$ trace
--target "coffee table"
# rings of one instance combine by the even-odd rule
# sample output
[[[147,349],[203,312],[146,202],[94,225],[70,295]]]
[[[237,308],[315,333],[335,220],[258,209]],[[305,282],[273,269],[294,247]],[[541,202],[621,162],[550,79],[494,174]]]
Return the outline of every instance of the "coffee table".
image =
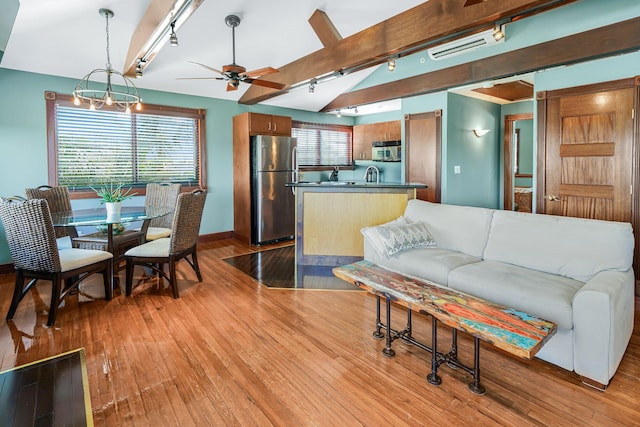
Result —
[[[368,261],[361,261],[333,269],[334,275],[377,296],[376,317],[376,328],[372,336],[378,339],[386,338],[386,345],[382,352],[387,357],[395,356],[395,352],[391,347],[392,342],[399,338],[406,342],[432,353],[431,372],[427,377],[427,381],[434,385],[442,384],[437,372],[438,367],[444,363],[453,367],[462,369],[473,376],[473,380],[469,385],[469,389],[475,394],[484,394],[485,390],[480,383],[480,340],[484,341],[515,356],[526,359],[531,359],[553,335],[557,328],[556,324],[520,311],[507,307],[424,280],[393,272]],[[432,348],[412,338],[411,311],[423,313],[432,316]],[[470,367],[463,364],[458,360],[457,331],[468,333],[474,337],[474,366]],[[438,321],[452,327],[452,347],[447,353],[437,351],[437,325]],[[402,331],[391,328],[391,301],[407,308],[407,325]],[[380,307],[381,297],[386,299],[386,323],[382,323],[380,317]],[[382,334],[383,328],[388,333]]]

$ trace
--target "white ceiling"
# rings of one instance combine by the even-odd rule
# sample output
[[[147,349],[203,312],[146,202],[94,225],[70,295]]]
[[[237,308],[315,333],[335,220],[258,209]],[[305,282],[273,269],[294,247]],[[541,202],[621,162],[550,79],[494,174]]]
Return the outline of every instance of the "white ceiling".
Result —
[[[249,70],[270,66],[277,68],[323,48],[308,20],[316,9],[324,10],[344,38],[424,2],[419,0],[238,0],[231,2],[205,1],[178,31],[179,47],[170,47],[168,42],[145,70],[143,79],[135,79],[135,84],[141,88],[232,100],[238,100],[248,87],[242,83],[238,91],[226,92],[226,82],[214,80],[176,80],[180,77],[209,77],[214,74],[187,61],[199,62],[218,69],[232,62],[231,30],[225,23],[225,17],[230,14],[237,14],[242,20],[236,31],[236,62]],[[105,19],[97,13],[100,8],[109,8],[116,14],[110,21],[110,55],[113,68],[122,72],[131,37],[151,0],[20,0],[20,6],[0,67],[79,79],[94,68],[103,68],[106,63],[106,44]],[[318,111],[341,93],[350,89],[371,73],[374,68],[329,81],[318,86],[312,95],[305,87],[267,101],[264,104],[314,111]]]

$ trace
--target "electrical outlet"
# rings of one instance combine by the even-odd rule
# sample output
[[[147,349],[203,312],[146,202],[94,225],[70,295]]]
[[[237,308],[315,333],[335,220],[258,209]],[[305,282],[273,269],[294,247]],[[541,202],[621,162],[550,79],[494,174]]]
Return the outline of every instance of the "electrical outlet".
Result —
[[[455,165],[457,166],[454,166],[454,174],[460,174],[461,172],[461,167],[459,165]]]

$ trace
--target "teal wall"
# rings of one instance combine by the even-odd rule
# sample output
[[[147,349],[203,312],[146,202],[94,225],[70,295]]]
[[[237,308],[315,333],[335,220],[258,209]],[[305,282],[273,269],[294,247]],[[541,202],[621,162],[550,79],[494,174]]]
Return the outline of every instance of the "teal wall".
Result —
[[[45,90],[70,94],[77,83],[77,80],[17,71],[0,68],[0,91],[3,95],[0,109],[0,196],[24,195],[24,189],[48,183],[46,125]],[[266,106],[245,106],[232,101],[147,90],[139,90],[145,103],[206,109],[206,162],[208,195],[200,233],[207,234],[233,230],[232,117],[246,111],[252,111],[289,116],[295,120],[352,125],[355,119],[349,117],[338,118],[332,115]],[[10,263],[10,258],[3,230],[0,226],[0,264]],[[74,208],[95,207],[98,203],[97,199],[72,200]],[[135,198],[127,203],[141,203]]]
[[[499,173],[499,146],[500,136],[497,131],[500,126],[500,106],[493,103],[449,93],[448,102],[449,119],[446,123],[448,137],[446,141],[448,157],[446,170],[442,172],[448,183],[447,193],[443,197],[443,203],[476,206],[491,208],[497,208],[499,199],[498,191]],[[474,136],[473,129],[489,129],[489,133],[481,137]],[[455,173],[455,166],[460,166],[460,174]]]

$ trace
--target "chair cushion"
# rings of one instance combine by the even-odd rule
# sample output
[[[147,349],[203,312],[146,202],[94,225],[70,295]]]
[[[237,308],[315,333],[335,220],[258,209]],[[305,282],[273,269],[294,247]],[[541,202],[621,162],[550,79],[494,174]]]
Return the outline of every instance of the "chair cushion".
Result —
[[[63,272],[86,266],[95,263],[114,257],[111,253],[105,251],[85,249],[68,248],[59,250],[59,254],[61,266],[61,271]]]
[[[125,256],[134,257],[152,257],[165,258],[169,256],[170,242],[170,238],[160,238],[132,248],[125,252]]]
[[[146,237],[147,240],[156,240],[161,238],[170,237],[171,233],[171,229],[169,228],[157,227],[148,227]]]

